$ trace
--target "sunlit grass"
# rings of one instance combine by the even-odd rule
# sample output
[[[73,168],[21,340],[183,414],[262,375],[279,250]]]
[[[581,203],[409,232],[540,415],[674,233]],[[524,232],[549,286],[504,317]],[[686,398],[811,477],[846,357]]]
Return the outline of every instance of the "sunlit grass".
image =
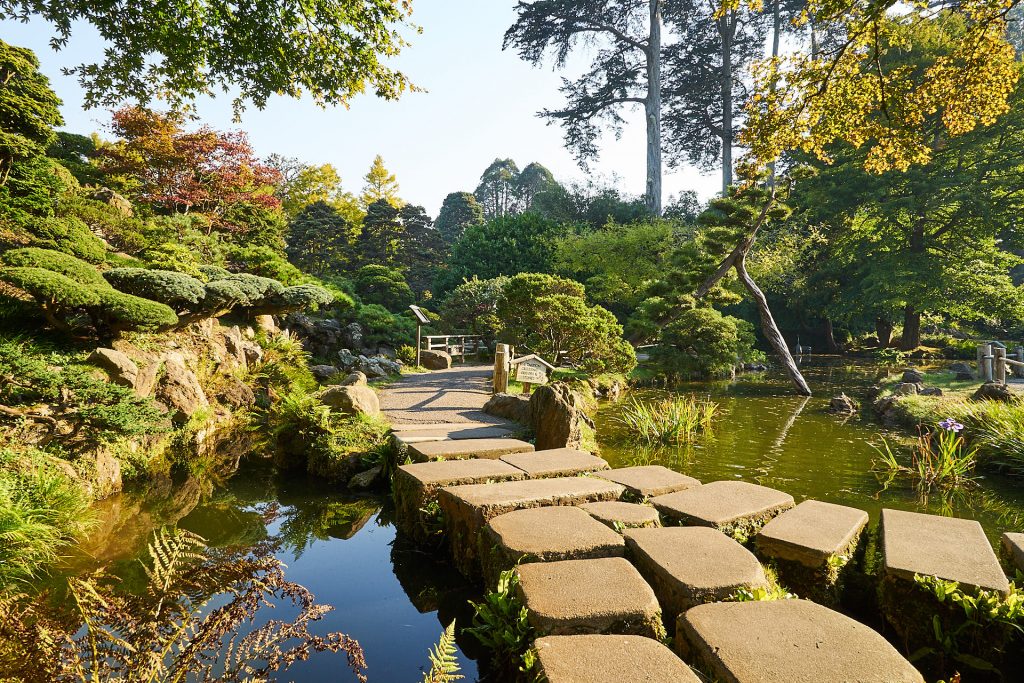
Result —
[[[659,401],[646,403],[633,399],[622,408],[615,419],[630,437],[643,443],[671,445],[688,442],[698,435],[710,432],[719,410],[719,405],[708,399],[699,399],[691,394],[686,396],[665,398]]]

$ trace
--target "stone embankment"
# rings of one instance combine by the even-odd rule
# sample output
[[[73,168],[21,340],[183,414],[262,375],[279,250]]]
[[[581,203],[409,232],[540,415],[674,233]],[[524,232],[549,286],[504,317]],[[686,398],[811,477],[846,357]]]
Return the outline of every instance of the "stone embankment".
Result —
[[[701,482],[659,466],[612,469],[600,458],[572,449],[535,450],[531,444],[489,430],[485,439],[461,438],[489,426],[400,425],[394,436],[418,462],[398,467],[393,480],[399,528],[419,542],[444,546],[463,575],[490,584],[499,571],[518,566],[518,596],[535,631],[538,668],[550,683],[625,681],[698,681],[688,663],[712,679],[737,683],[789,683],[795,681],[857,681],[923,683],[922,675],[880,634],[837,610],[851,574],[862,573],[868,514],[860,510],[810,499],[798,504],[784,492],[740,481]],[[931,596],[914,585],[914,575],[929,575],[1005,594],[1009,582],[978,522],[885,509],[880,521],[881,610],[899,635],[904,633],[896,600],[930,601]],[[735,601],[738,594],[770,593],[772,580],[764,568],[769,562],[777,569],[781,583],[805,599]],[[1003,539],[1007,555],[1024,569],[1024,534],[1009,534]],[[667,629],[675,651],[662,644]]]

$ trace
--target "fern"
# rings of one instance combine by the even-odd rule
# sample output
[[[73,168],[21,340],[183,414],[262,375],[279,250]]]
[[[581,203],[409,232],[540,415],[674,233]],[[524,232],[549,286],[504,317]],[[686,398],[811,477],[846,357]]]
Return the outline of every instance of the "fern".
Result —
[[[428,654],[431,664],[431,669],[423,676],[423,683],[450,683],[465,678],[460,673],[460,668],[456,656],[455,633],[455,621],[453,620],[443,631],[438,642]]]

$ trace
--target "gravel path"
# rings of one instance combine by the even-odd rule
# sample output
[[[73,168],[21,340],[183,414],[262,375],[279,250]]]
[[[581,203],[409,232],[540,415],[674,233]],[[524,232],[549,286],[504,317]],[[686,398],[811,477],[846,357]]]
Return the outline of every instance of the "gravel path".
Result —
[[[387,418],[394,424],[480,423],[487,424],[511,424],[507,421],[484,413],[480,410],[490,397],[492,367],[488,365],[459,365],[450,369],[406,375],[380,392],[381,408]]]

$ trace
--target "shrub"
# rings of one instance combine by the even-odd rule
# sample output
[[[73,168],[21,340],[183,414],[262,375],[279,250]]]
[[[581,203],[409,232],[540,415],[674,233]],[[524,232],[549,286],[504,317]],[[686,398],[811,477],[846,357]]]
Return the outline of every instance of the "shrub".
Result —
[[[334,296],[325,288],[311,284],[304,284],[286,288],[278,298],[282,306],[289,309],[306,309],[311,308],[315,310],[321,307],[331,304]]]
[[[0,258],[8,266],[41,268],[61,274],[79,283],[87,285],[102,285],[106,282],[103,277],[95,267],[73,256],[53,250],[32,247],[10,250],[4,253]]]
[[[150,269],[169,271],[191,276],[198,279],[202,277],[202,272],[197,255],[185,245],[171,242],[165,242],[145,248],[140,255]]]
[[[133,268],[114,268],[104,272],[103,276],[113,287],[122,292],[165,304],[179,311],[192,309],[205,298],[206,292],[203,283],[193,277],[182,273],[164,270]]]
[[[245,299],[245,295],[236,282],[229,280],[214,280],[204,285],[204,294],[201,307],[204,310],[213,312],[227,310]]]
[[[385,307],[392,311],[401,311],[414,302],[415,298],[412,290],[400,270],[380,265],[367,265],[358,269],[354,275],[353,282],[357,293],[366,304],[377,304]]]
[[[171,328],[178,324],[178,318],[174,310],[165,304],[111,289],[98,289],[99,305],[91,309],[95,321],[113,330],[127,330],[150,331]]]
[[[227,270],[219,266],[211,265],[200,265],[197,268],[204,280],[210,281],[219,280],[230,277],[231,273]]]
[[[227,249],[226,256],[232,268],[276,280],[287,285],[300,283],[305,277],[301,271],[286,260],[280,252],[268,246],[232,246]]]
[[[91,232],[86,224],[78,218],[70,216],[62,218],[45,218],[36,220],[32,225],[31,230],[35,236],[34,245],[47,248],[63,252],[92,263],[101,263],[105,260],[107,253],[104,243]]]
[[[501,327],[501,322],[497,315],[497,303],[510,278],[504,277],[481,280],[475,277],[466,280],[451,292],[440,307],[440,314],[447,327],[453,331],[459,331],[482,335],[489,339],[495,338]]]
[[[241,292],[244,298],[238,303],[244,307],[258,306],[271,296],[281,295],[284,290],[284,286],[276,280],[246,273],[239,273],[230,275],[222,280],[233,283]]]
[[[93,306],[101,302],[97,291],[56,272],[38,267],[12,267],[0,270],[0,279],[29,294],[49,313],[86,306]]]
[[[659,336],[659,344],[652,350],[651,357],[653,364],[659,373],[674,379],[705,378],[730,375],[737,364],[751,355],[753,350],[750,345],[752,337],[745,322],[731,316],[725,316],[713,308],[693,308],[685,311],[674,321],[663,327]]]
[[[412,319],[405,316],[392,313],[382,306],[373,304],[358,307],[355,318],[365,331],[364,342],[369,348],[384,344],[395,346],[414,343],[416,324]]]

